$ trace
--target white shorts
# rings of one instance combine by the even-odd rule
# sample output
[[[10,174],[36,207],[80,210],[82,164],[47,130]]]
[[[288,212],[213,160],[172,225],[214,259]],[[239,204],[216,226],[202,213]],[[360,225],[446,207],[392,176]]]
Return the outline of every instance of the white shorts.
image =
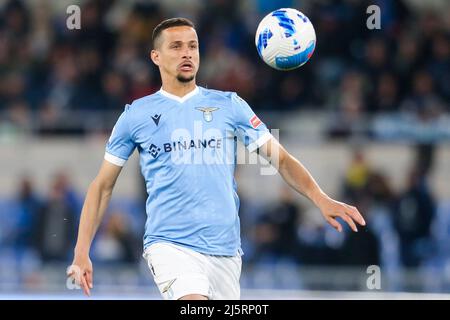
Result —
[[[241,272],[242,262],[240,253],[233,257],[208,255],[200,253],[188,248],[165,242],[151,244],[145,251],[143,256],[146,260],[151,271],[155,282],[162,296],[166,300],[176,300],[188,294],[199,294],[207,297],[211,300],[236,300],[240,299],[240,287],[239,280]]]

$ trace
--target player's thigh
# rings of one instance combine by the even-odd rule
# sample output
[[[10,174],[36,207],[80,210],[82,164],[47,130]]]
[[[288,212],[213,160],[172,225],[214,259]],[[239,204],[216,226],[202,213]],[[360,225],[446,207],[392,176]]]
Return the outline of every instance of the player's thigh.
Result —
[[[212,285],[212,299],[217,300],[240,300],[240,279],[242,264],[241,255],[237,255],[233,257],[210,257],[211,267],[209,274]]]
[[[173,245],[164,243],[156,243],[147,248],[144,256],[152,273],[155,282],[163,298],[169,300],[176,300],[189,295],[200,295],[206,297],[210,297],[210,283],[202,260],[202,256],[194,252],[187,250],[182,250]]]

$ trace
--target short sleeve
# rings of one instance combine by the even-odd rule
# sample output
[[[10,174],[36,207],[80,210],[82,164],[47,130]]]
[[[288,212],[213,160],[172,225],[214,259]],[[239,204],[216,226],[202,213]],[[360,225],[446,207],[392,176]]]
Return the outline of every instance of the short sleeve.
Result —
[[[234,92],[232,95],[232,106],[235,117],[235,125],[238,137],[248,149],[251,153],[256,150],[267,142],[271,138],[271,134],[266,126],[256,115],[246,101],[241,98]]]
[[[135,143],[131,137],[131,133],[129,129],[129,105],[125,105],[125,109],[118,119],[115,125],[112,130],[111,135],[106,145],[105,156],[105,160],[109,161],[109,162],[118,166],[123,166],[133,152],[135,148]]]

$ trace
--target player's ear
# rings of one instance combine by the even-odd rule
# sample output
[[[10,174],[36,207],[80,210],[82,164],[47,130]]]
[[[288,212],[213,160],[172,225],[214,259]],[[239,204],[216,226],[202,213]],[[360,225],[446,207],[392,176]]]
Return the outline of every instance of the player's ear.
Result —
[[[150,57],[154,64],[158,66],[159,66],[159,51],[155,50],[152,50],[150,54]]]

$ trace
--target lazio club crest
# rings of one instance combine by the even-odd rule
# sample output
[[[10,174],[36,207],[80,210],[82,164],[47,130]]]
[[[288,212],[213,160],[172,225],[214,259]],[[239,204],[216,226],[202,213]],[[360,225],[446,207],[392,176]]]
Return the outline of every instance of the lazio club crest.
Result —
[[[214,107],[197,107],[196,109],[203,112],[203,117],[206,122],[211,122],[213,118],[212,113],[212,112],[217,110],[220,108]]]

